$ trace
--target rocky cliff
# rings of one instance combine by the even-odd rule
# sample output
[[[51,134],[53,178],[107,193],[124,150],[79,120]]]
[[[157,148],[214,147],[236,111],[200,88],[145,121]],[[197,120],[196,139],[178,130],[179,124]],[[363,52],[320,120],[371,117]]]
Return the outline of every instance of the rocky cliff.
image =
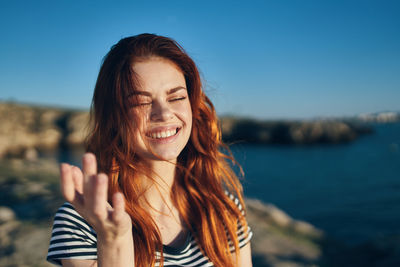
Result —
[[[87,126],[89,116],[87,111],[82,111],[56,108],[52,107],[43,107],[31,106],[14,103],[0,103],[0,158],[6,156],[15,156],[34,157],[37,150],[48,149],[54,149],[60,147],[76,146],[82,144],[86,134],[85,130]]]

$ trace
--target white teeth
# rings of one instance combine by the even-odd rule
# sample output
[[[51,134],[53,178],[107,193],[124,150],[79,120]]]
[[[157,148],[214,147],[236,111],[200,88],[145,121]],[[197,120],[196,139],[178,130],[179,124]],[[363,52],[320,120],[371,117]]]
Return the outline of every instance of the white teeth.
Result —
[[[174,135],[177,133],[177,129],[173,129],[175,130],[169,130],[161,132],[153,133],[149,134],[150,137],[156,139],[162,138],[166,138]]]

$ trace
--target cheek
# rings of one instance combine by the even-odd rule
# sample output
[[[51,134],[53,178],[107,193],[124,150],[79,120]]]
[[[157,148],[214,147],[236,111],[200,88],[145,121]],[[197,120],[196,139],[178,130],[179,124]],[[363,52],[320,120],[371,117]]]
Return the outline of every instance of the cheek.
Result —
[[[192,122],[192,112],[190,104],[188,104],[184,106],[180,112],[181,116],[182,114],[182,119],[183,119],[186,125],[187,126],[191,128]]]
[[[137,121],[138,125],[140,124],[144,124],[147,120],[148,121],[151,111],[148,107],[144,107],[142,108],[138,108],[133,110],[132,114],[134,119]]]
[[[134,110],[130,112],[130,116],[131,124],[132,125],[135,137],[135,142],[137,142],[143,140],[144,136],[144,130],[146,126],[146,116],[147,116],[145,111],[135,110]]]

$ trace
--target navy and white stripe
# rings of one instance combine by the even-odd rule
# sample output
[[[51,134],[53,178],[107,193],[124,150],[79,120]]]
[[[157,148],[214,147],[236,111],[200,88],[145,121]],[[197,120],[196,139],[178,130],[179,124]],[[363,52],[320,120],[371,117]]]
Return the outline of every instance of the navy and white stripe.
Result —
[[[52,234],[48,251],[47,260],[56,264],[61,265],[61,259],[73,258],[76,259],[97,259],[97,239],[96,234],[90,226],[75,210],[71,204],[65,203],[57,212],[54,220]]]
[[[71,204],[65,203],[57,212],[54,220],[52,234],[48,251],[47,260],[57,265],[61,265],[61,259],[80,259],[97,260],[97,239],[96,234],[92,227],[77,213]],[[197,267],[214,266],[202,252],[193,235],[189,233],[185,242],[180,248],[174,248],[164,245],[163,250],[164,262],[164,266]],[[237,233],[240,248],[246,245],[252,237],[252,232],[248,226],[246,233],[244,227],[239,224]],[[243,213],[243,210],[238,200],[230,194],[230,198],[235,201],[239,208]],[[160,259],[161,253],[156,251],[156,257]],[[158,261],[155,266],[161,266]]]

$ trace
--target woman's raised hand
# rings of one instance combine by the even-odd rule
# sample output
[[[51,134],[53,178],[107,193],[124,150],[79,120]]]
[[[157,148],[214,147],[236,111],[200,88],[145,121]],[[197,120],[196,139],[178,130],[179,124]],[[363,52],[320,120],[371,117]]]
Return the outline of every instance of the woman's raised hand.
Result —
[[[125,210],[125,203],[123,194],[119,193],[114,194],[112,198],[112,207],[107,200],[108,178],[106,174],[101,173],[97,173],[97,165],[95,156],[90,153],[85,153],[82,159],[82,163],[83,167],[81,171],[78,167],[67,164],[61,164],[60,170],[61,174],[61,191],[66,200],[71,203],[77,211],[93,228],[96,231],[98,240],[103,244],[114,243],[120,240],[132,240],[132,225],[130,217]]]

